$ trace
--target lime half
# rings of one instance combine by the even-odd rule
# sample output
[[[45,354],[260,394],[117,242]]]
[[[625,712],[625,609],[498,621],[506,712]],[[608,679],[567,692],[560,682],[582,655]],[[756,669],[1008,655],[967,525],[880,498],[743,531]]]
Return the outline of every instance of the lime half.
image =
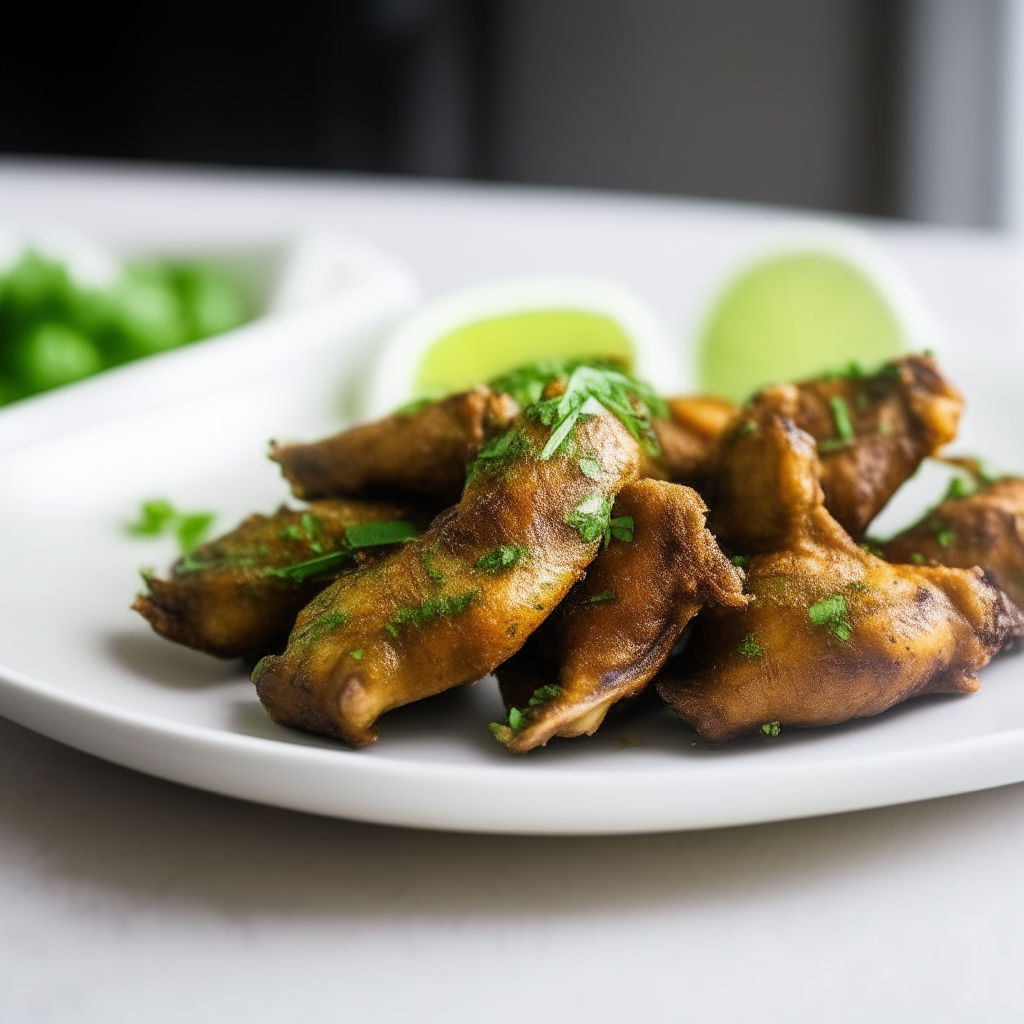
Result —
[[[414,387],[418,395],[442,394],[461,389],[497,376],[524,363],[536,360],[593,357],[618,357],[631,369],[635,360],[634,346],[618,322],[603,314],[570,310],[524,312],[472,322],[460,327],[437,340],[425,353],[417,371]]]
[[[878,286],[856,265],[832,253],[805,251],[772,257],[750,267],[727,287],[714,305],[701,334],[699,349],[699,377],[703,390],[742,402],[759,388],[775,383],[799,380],[848,366],[853,361],[870,368],[905,351],[907,346],[898,317]]]

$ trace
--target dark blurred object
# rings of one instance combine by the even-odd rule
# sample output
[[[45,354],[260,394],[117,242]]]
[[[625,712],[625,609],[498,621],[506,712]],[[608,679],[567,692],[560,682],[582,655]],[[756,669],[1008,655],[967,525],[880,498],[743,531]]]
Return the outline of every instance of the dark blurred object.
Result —
[[[297,3],[90,5],[15,4],[6,9],[0,43],[0,151],[436,175],[673,192],[880,214],[901,213],[901,66],[910,0],[351,0]]]

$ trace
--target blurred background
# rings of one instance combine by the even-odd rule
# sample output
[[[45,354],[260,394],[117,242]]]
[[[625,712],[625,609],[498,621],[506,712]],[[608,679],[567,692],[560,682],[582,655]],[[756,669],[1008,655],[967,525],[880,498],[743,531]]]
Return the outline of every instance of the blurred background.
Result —
[[[1014,55],[1020,33],[1015,0],[295,0],[289,4],[181,2],[173,4],[9,4],[0,36],[0,152],[282,168],[309,168],[650,191],[977,226],[1017,225],[1018,110]]]

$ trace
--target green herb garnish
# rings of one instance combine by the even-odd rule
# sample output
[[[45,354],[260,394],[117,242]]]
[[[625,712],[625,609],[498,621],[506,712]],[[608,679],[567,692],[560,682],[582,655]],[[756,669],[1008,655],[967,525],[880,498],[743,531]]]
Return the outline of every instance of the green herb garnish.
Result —
[[[751,435],[756,432],[757,428],[756,422],[749,420],[745,420],[737,427],[736,434],[739,437],[745,437]]]
[[[627,543],[631,543],[634,535],[634,521],[632,517],[625,516],[610,519],[609,528],[611,536],[620,541]],[[607,546],[608,540],[606,535],[605,542]]]
[[[183,554],[188,554],[201,543],[215,518],[214,513],[204,512],[187,513],[178,511],[165,499],[155,499],[141,503],[139,520],[127,526],[128,532],[136,536],[145,537],[153,537],[174,533]]]
[[[568,380],[577,368],[585,366],[600,370],[623,371],[623,366],[615,360],[598,358],[586,359],[576,359],[535,361],[520,366],[487,382],[493,390],[511,395],[523,408],[538,402],[549,385],[558,380]]]
[[[919,552],[912,552],[909,557],[912,564],[919,566],[925,564],[925,559],[923,555]]]
[[[762,657],[763,650],[752,632],[742,639],[737,646],[737,653],[748,659],[752,660]]]
[[[279,539],[287,541],[300,541],[304,539],[303,533],[298,525],[293,523],[285,526],[279,531]]]
[[[409,416],[419,412],[436,401],[436,398],[426,397],[421,397],[408,402],[395,409],[393,415],[398,416]]]
[[[835,594],[812,605],[808,610],[808,617],[815,626],[827,626],[838,639],[845,641],[849,639],[852,633],[851,627],[847,619],[848,609],[846,598],[841,594]]]
[[[575,529],[586,543],[592,543],[599,540],[610,532],[610,522],[612,506],[611,499],[595,493],[583,499],[566,519],[566,524]]]
[[[350,652],[351,657],[356,660],[361,660],[364,655],[364,648],[360,648]]]
[[[749,564],[749,559],[747,556],[737,555],[731,558],[730,560],[733,565],[742,568],[746,568]]]
[[[308,645],[318,640],[326,633],[346,624],[348,620],[347,614],[342,609],[330,609],[316,617],[300,630],[296,631],[289,641],[304,645]]]
[[[555,684],[546,684],[535,689],[528,702],[529,707],[537,707],[559,696],[561,692],[561,687]]]
[[[528,548],[514,545],[503,545],[491,549],[487,552],[475,563],[476,567],[490,573],[498,573],[512,568],[529,554]]]
[[[765,736],[773,738],[777,737],[781,731],[781,727],[779,721],[775,721],[763,724],[761,727],[761,731]]]
[[[384,627],[388,633],[397,638],[402,627],[406,625],[425,626],[430,624],[442,617],[455,616],[465,611],[473,601],[479,597],[480,591],[475,589],[456,596],[439,596],[431,599],[417,607],[401,607]]]
[[[286,566],[264,570],[265,574],[289,583],[298,584],[344,567],[354,561],[355,552],[363,548],[381,546],[405,542],[419,535],[416,527],[404,521],[396,520],[354,524],[346,529],[345,546],[338,550]]]
[[[947,528],[939,531],[936,535],[937,542],[941,548],[945,549],[955,540],[955,534],[953,530]]]
[[[470,467],[467,476],[467,486],[471,483],[485,470],[492,475],[499,475],[507,470],[516,459],[525,454],[532,453],[532,447],[527,437],[517,430],[510,430],[492,439],[480,452]]]
[[[582,473],[590,479],[598,479],[603,471],[602,464],[595,458],[586,457],[578,459],[578,465]]]
[[[653,456],[660,454],[660,448],[650,422],[652,416],[668,414],[667,407],[649,385],[638,381],[617,370],[581,365],[573,371],[561,396],[536,402],[528,408],[528,414],[553,430],[540,456],[541,460],[551,459],[561,448],[581,416],[598,415],[606,410],[619,418],[631,435]]]
[[[616,595],[610,588],[589,598],[587,603],[595,604],[614,600]]]

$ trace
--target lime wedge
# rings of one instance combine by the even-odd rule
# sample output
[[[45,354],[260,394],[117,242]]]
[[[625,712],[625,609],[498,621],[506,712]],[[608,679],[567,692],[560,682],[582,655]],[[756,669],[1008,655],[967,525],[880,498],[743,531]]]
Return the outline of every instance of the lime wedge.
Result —
[[[804,379],[857,362],[868,368],[900,354],[907,348],[898,318],[876,284],[858,267],[834,254],[809,251],[789,253],[762,261],[741,274],[719,297],[704,327],[699,345],[699,374],[702,389],[740,402],[768,384]]]
[[[417,395],[443,394],[490,379],[524,363],[542,359],[612,356],[619,357],[632,369],[635,359],[633,344],[617,321],[603,314],[571,310],[548,310],[518,313],[470,322],[442,336],[425,352],[415,375],[414,388]]]

